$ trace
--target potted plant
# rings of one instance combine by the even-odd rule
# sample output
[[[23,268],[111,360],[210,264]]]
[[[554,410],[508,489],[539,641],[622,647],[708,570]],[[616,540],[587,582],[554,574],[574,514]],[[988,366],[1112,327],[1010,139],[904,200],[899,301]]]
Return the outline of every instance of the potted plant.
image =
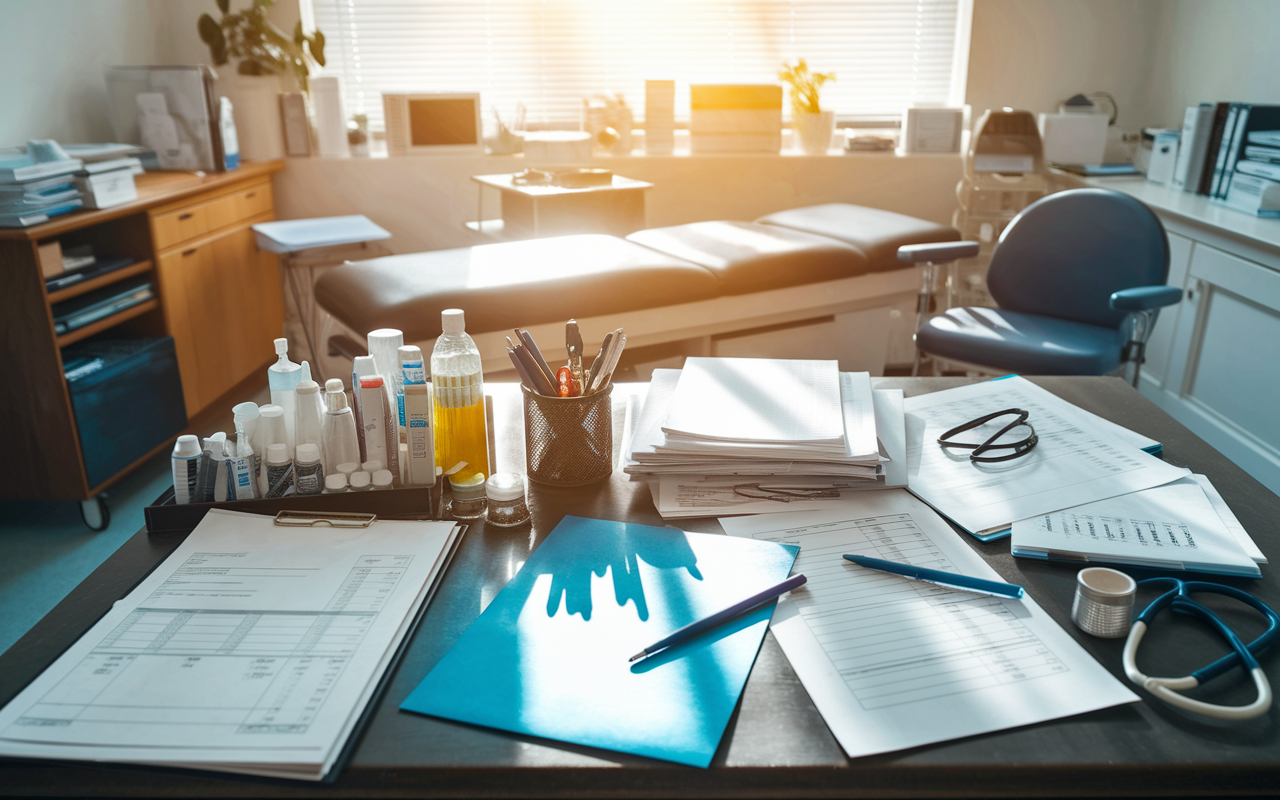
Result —
[[[792,109],[792,129],[804,153],[814,155],[827,153],[835,128],[834,111],[822,111],[819,96],[821,87],[827,82],[836,80],[835,74],[811,72],[805,60],[800,58],[794,66],[785,64],[778,74],[779,80],[789,84]]]
[[[268,19],[267,12],[276,0],[253,0],[247,8],[233,12],[230,8],[230,0],[215,0],[222,17],[218,19],[207,13],[200,15],[197,25],[200,38],[208,45],[214,66],[225,66],[233,59],[238,60],[235,71],[219,78],[219,93],[230,97],[234,109],[241,154],[246,159],[271,159],[283,157],[285,153],[279,98],[281,91],[301,91],[305,98],[312,68],[324,66],[325,36],[318,30],[309,36],[305,34],[299,21],[290,37]]]

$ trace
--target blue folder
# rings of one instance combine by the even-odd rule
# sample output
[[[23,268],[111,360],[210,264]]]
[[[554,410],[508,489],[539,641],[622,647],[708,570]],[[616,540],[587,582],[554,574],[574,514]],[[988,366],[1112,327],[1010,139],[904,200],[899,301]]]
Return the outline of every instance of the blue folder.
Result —
[[[705,767],[709,766],[755,659],[775,604],[771,603],[654,656],[629,664],[628,658],[682,626],[709,615],[787,578],[799,550],[798,546],[618,522],[566,517],[401,706],[404,710],[536,736]]]

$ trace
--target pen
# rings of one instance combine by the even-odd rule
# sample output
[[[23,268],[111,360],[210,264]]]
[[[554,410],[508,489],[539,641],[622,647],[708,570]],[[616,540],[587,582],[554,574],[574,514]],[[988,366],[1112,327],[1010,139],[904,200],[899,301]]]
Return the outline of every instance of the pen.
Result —
[[[515,331],[518,337],[523,343],[528,354],[533,362],[543,374],[546,379],[547,383],[554,385],[556,381],[555,375],[545,360],[531,334],[526,331],[517,328]]]
[[[684,626],[628,659],[632,662],[668,648],[768,602],[773,600],[780,595],[806,583],[806,577],[802,574],[797,574],[784,581],[747,598],[707,617]]]
[[[858,555],[844,554],[844,558],[863,567],[949,588],[974,593],[1004,598],[1021,599],[1024,595],[1023,587],[998,581],[987,580],[896,562]]]

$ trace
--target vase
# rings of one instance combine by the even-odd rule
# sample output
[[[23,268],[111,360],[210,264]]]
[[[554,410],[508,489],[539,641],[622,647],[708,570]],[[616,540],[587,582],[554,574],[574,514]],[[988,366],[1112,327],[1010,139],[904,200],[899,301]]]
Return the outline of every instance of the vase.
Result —
[[[278,75],[255,76],[238,74],[232,67],[220,72],[216,92],[231,99],[241,157],[245,160],[267,160],[283,158],[285,154],[283,127],[279,98],[283,83]]]
[[[793,134],[803,152],[810,155],[823,155],[829,150],[835,127],[835,116],[833,110],[814,113],[810,112],[794,113],[792,123]]]

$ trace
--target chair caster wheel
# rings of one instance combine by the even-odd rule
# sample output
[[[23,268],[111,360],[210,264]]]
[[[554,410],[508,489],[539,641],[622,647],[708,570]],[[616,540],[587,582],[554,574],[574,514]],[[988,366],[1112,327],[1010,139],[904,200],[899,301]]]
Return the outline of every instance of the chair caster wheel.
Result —
[[[106,529],[110,523],[110,513],[104,495],[99,495],[80,502],[80,512],[85,525],[91,530],[98,532]]]

